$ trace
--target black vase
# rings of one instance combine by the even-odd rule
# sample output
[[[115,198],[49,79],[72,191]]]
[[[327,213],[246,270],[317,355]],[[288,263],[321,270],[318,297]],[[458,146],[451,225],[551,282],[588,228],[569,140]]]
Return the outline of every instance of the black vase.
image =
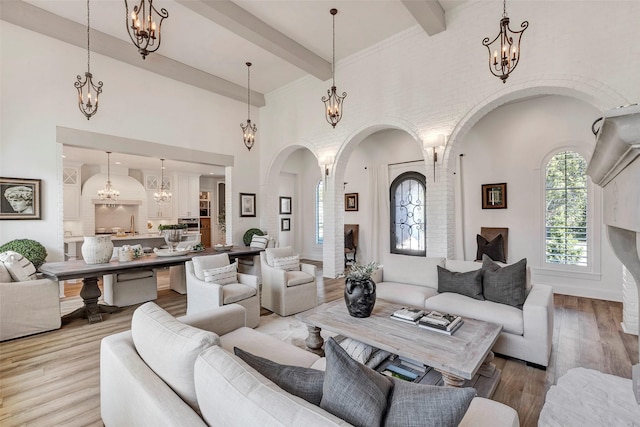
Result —
[[[376,298],[376,285],[374,281],[370,279],[360,280],[347,279],[345,283],[345,290],[344,294],[345,302],[349,313],[352,317],[363,318],[369,317],[375,304]]]

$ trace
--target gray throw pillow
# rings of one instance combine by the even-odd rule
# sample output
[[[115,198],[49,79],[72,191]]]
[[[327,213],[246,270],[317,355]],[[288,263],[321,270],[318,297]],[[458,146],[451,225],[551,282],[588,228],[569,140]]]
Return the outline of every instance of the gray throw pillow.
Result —
[[[326,365],[322,399],[320,407],[347,422],[357,427],[380,426],[384,418],[387,405],[387,399],[393,386],[390,379],[359,363],[350,357],[345,351],[332,337],[325,342]]]
[[[234,346],[234,353],[237,356],[262,375],[273,382],[287,392],[303,399],[319,407],[322,397],[324,377],[324,372],[315,369],[279,364],[270,360],[254,355]]]
[[[460,294],[479,300],[484,300],[483,293],[483,273],[482,269],[475,270],[467,272],[453,272],[437,265],[438,277],[438,293],[451,292]]]
[[[483,293],[486,300],[509,305],[522,309],[526,298],[526,266],[527,260],[524,258],[516,263],[502,267],[491,260],[488,256],[484,255],[482,267],[483,273]]]
[[[475,388],[456,388],[417,384],[393,378],[394,387],[389,399],[387,414],[383,427],[422,427],[427,426],[454,427],[459,425],[476,393]]]
[[[485,254],[489,256],[492,260],[500,262],[506,263],[506,258],[504,252],[503,236],[500,234],[493,239],[494,240],[489,241],[481,235],[477,235],[477,250],[476,261],[482,260],[482,256]]]

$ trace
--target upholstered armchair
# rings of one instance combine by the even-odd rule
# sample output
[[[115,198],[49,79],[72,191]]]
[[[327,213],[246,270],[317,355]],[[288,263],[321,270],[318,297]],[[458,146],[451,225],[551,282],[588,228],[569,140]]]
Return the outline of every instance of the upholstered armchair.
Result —
[[[262,277],[262,306],[282,316],[287,316],[307,310],[317,305],[316,269],[315,265],[301,263],[291,247],[283,247],[281,248],[268,248],[260,254]]]
[[[260,310],[260,303],[258,281],[256,276],[241,273],[237,273],[237,263],[231,264],[227,253],[223,253],[215,255],[198,256],[185,263],[187,290],[187,315],[204,311],[216,307],[234,303],[241,305],[246,309],[245,325],[254,329],[259,324]]]

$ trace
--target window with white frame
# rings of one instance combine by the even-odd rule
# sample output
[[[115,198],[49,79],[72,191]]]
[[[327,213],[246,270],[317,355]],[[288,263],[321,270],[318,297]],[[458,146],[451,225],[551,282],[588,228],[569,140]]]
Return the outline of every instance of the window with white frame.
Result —
[[[393,180],[390,189],[390,204],[391,234],[390,238],[391,248],[391,253],[421,256],[426,255],[426,181],[425,176],[417,172],[405,172]]]
[[[323,244],[323,204],[324,184],[322,180],[320,180],[316,187],[316,219],[315,223],[316,227],[316,244]]]
[[[575,151],[566,150],[556,154],[546,163],[545,172],[545,259],[546,264],[585,267],[589,265],[590,254],[589,237],[590,231],[588,209],[588,182],[586,173],[587,163],[584,157]]]

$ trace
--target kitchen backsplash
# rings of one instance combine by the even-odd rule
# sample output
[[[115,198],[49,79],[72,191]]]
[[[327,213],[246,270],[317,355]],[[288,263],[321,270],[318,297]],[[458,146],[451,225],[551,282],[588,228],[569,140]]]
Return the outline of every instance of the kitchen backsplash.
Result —
[[[111,207],[104,205],[95,205],[95,210],[96,214],[95,219],[95,225],[96,229],[103,227],[107,232],[111,232],[111,229],[115,227],[120,227],[124,232],[129,232],[131,228],[131,216],[134,215],[135,222],[134,226],[135,230],[139,232],[141,231],[147,232],[146,224],[139,224],[138,212],[139,206],[137,205],[119,205]]]

